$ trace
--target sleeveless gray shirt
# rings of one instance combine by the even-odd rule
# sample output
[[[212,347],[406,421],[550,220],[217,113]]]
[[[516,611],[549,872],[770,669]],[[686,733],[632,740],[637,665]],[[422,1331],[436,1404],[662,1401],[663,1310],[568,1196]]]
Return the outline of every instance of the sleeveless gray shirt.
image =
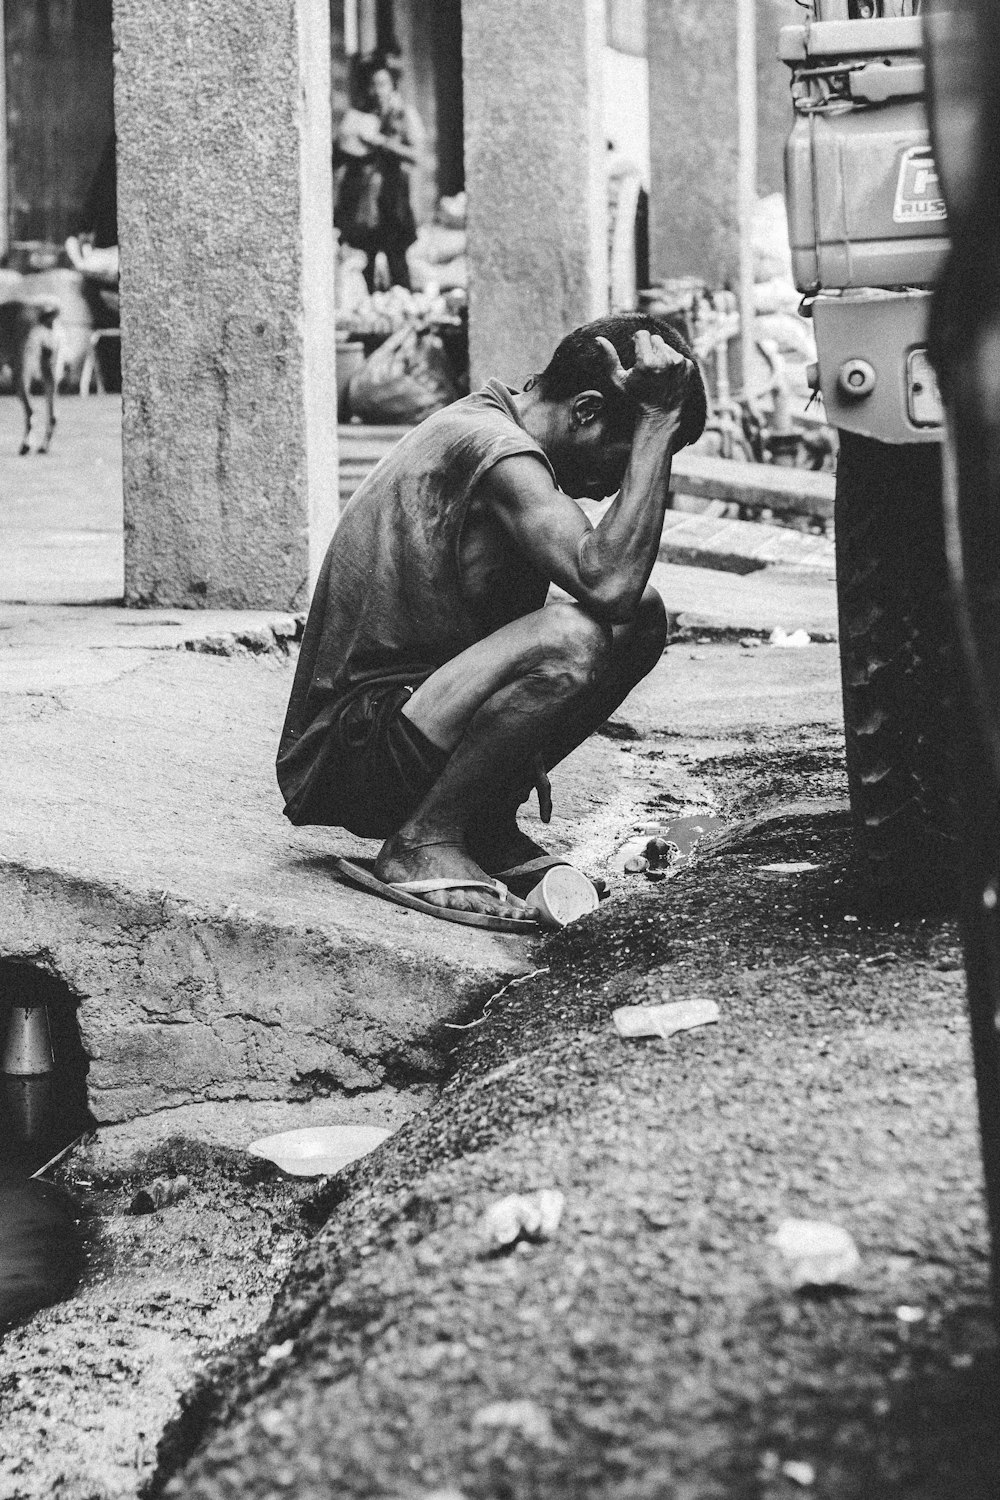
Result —
[[[492,379],[483,389],[437,413],[406,435],[366,478],[344,510],[320,572],[306,624],[277,758],[278,780],[286,800],[285,814],[295,823],[337,822],[337,757],[346,722],[349,734],[371,720],[374,705],[393,689],[417,686],[439,667],[489,633],[467,608],[458,553],[471,495],[485,474],[502,459],[521,454],[534,455],[552,472],[543,450],[524,428],[506,386]]]

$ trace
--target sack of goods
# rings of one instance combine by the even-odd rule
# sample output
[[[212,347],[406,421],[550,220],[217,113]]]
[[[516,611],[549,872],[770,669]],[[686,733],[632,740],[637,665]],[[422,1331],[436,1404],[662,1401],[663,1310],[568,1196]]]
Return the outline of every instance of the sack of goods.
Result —
[[[399,329],[377,348],[350,380],[348,397],[351,414],[365,423],[389,425],[415,424],[459,398],[460,392],[439,335],[431,330],[408,325]]]

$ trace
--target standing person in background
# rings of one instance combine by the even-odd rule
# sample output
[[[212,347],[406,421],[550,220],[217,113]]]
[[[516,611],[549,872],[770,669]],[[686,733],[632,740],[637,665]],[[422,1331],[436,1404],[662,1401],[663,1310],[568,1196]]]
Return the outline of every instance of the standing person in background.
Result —
[[[338,186],[334,222],[343,242],[365,252],[368,258],[364,273],[369,292],[375,291],[376,257],[380,251],[386,255],[390,284],[411,289],[406,251],[416,238],[416,223],[411,199],[410,176],[422,157],[424,133],[417,111],[405,103],[398,90],[398,79],[383,60],[368,64],[365,91],[367,109],[348,109],[339,127],[336,144],[337,165],[344,168]]]

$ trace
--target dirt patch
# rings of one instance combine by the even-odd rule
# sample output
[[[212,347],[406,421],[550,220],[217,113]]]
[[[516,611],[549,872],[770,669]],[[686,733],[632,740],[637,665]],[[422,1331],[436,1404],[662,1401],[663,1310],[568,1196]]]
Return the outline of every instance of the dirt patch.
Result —
[[[311,1231],[300,1213],[311,1189],[242,1154],[173,1140],[138,1158],[124,1174],[91,1171],[89,1152],[81,1149],[57,1179],[80,1203],[85,1271],[76,1295],[8,1331],[0,1349],[0,1494],[7,1500],[112,1500],[133,1495],[150,1472],[162,1426],[211,1353],[259,1325],[280,1282]],[[183,1173],[193,1184],[189,1196],[155,1213],[138,1217],[127,1212],[136,1190],[159,1176]]]
[[[846,769],[842,734],[833,734],[825,726],[805,726],[791,734],[757,737],[752,745],[720,755],[711,752],[698,758],[697,769],[716,793],[721,814],[732,819],[740,819],[755,815],[770,807],[807,798],[823,799],[847,795]]]
[[[546,944],[543,973],[511,990],[459,1044],[455,1075],[431,1110],[316,1196],[313,1211],[327,1222],[296,1263],[267,1324],[217,1368],[170,1437],[152,1493],[176,1496],[418,1495],[449,1486],[472,1500],[602,1496],[623,1500],[790,1500],[803,1486],[826,1500],[992,1500],[1000,1452],[995,1416],[999,1376],[987,1300],[988,1261],[957,933],[948,922],[858,919],[846,830],[824,824],[818,859],[808,816],[735,849],[705,855],[665,885],[638,888]],[[790,1292],[775,1269],[768,1238],[787,1215],[830,1219],[850,1229],[862,1252],[861,1272],[848,1292],[815,1301]],[[551,1241],[488,1254],[477,1234],[478,1217],[496,1197],[548,1187],[566,1194],[564,1219]],[[615,1005],[661,999],[716,998],[721,1024],[662,1043],[622,1043],[609,1023]],[[814,865],[793,879],[777,880],[759,866],[779,861]],[[278,1366],[260,1364],[276,1343],[287,1352]]]

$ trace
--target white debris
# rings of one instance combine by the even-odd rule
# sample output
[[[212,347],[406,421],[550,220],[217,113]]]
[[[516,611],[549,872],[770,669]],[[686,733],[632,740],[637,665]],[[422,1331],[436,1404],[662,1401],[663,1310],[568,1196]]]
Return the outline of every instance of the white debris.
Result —
[[[565,1203],[564,1193],[554,1189],[544,1189],[530,1194],[508,1196],[492,1204],[480,1220],[480,1233],[492,1248],[501,1248],[511,1245],[521,1237],[539,1241],[550,1238],[558,1229]]]
[[[810,635],[806,630],[801,628],[789,633],[781,627],[775,627],[768,638],[768,642],[771,646],[786,649],[800,649],[808,647],[811,643]]]
[[[249,1152],[270,1160],[289,1175],[314,1176],[333,1175],[352,1162],[376,1149],[392,1132],[381,1127],[365,1126],[312,1126],[290,1130],[255,1141],[246,1148]]]
[[[848,1284],[860,1265],[860,1255],[850,1234],[839,1225],[821,1221],[791,1218],[781,1224],[771,1240],[784,1261],[786,1273],[793,1289]]]
[[[504,1402],[496,1402],[477,1411],[473,1419],[473,1425],[479,1427],[498,1428],[516,1431],[524,1438],[538,1446],[547,1447],[553,1445],[554,1435],[548,1413],[533,1401],[522,1399]]]
[[[267,1369],[287,1358],[291,1353],[294,1347],[294,1340],[290,1339],[281,1343],[270,1345],[258,1359],[258,1365],[262,1368]]]
[[[782,1464],[782,1474],[794,1483],[802,1487],[810,1487],[815,1483],[816,1473],[814,1466],[810,1462],[795,1460],[788,1460]]]
[[[918,1306],[906,1305],[901,1305],[896,1308],[895,1313],[897,1320],[904,1325],[913,1325],[923,1321],[926,1315],[924,1309]]]
[[[656,1036],[666,1040],[675,1033],[719,1022],[720,1014],[718,1003],[710,1000],[689,1000],[649,1006],[627,1006],[616,1009],[611,1016],[619,1036],[627,1039]]]
[[[818,869],[819,865],[808,861],[792,861],[788,862],[778,862],[761,865],[757,867],[758,871],[779,874],[798,874]]]

